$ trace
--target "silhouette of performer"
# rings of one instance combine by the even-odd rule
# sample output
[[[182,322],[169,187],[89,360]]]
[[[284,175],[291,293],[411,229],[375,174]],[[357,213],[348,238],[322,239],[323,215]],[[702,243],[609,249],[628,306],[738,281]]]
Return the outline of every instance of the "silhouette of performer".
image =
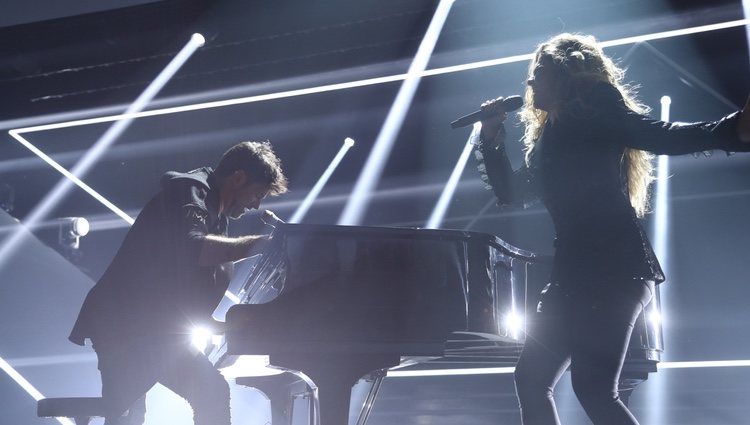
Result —
[[[525,166],[514,172],[504,151],[504,113],[499,106],[502,99],[484,102],[482,110],[498,112],[483,120],[477,154],[485,181],[492,187],[501,205],[527,201],[535,196],[541,199],[551,216],[556,230],[554,263],[550,282],[542,292],[538,310],[528,318],[527,339],[515,372],[516,389],[524,425],[559,424],[552,391],[564,371],[570,366],[573,390],[594,425],[630,425],[638,423],[618,397],[618,380],[635,320],[652,297],[654,286],[665,278],[639,220],[648,209],[648,188],[652,180],[652,153],[675,155],[709,150],[750,151],[750,112],[736,112],[717,121],[683,124],[655,121],[643,115],[648,111],[622,82],[623,73],[589,36],[561,34],[539,45],[530,66],[525,101],[520,117],[525,126]]]
[[[108,269],[88,294],[70,336],[72,342],[83,346],[85,338],[90,339],[97,354],[102,381],[102,394],[106,407],[106,424],[142,423],[145,415],[145,393],[158,382],[185,398],[194,409],[194,420],[197,425],[230,425],[229,387],[220,373],[190,342],[190,333],[194,326],[215,324],[211,315],[227,289],[232,261],[246,257],[266,243],[266,236],[227,237],[228,220],[238,218],[251,209],[257,209],[267,195],[275,196],[286,192],[287,184],[280,162],[268,142],[243,142],[232,147],[223,155],[215,171],[208,166],[185,173],[169,172],[162,177],[160,190],[141,211]],[[119,417],[133,405],[128,419]]]

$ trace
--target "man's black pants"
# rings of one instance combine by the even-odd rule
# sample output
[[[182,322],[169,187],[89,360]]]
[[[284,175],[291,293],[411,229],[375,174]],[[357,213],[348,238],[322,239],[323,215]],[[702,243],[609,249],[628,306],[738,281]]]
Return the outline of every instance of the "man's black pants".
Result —
[[[194,411],[194,424],[199,425],[230,425],[230,398],[229,387],[225,379],[213,366],[208,359],[183,339],[168,341],[142,340],[140,344],[125,344],[94,340],[94,346],[99,360],[98,365],[102,380],[102,396],[105,402],[107,414],[105,425],[118,425],[122,424],[135,425],[143,421],[142,417],[136,419],[136,423],[119,417],[132,406],[136,406],[137,411],[142,404],[145,393],[156,383],[160,383],[188,401]]]

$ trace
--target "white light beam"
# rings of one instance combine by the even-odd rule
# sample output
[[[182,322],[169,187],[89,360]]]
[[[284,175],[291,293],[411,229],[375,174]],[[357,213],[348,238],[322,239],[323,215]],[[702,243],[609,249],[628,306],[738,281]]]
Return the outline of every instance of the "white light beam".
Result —
[[[300,223],[307,213],[327,182],[346,154],[353,145],[354,147],[355,141],[351,138],[347,137],[335,157],[318,180],[289,220],[289,223]]]
[[[9,130],[11,136],[49,163],[49,157],[42,154],[20,135],[26,133],[125,120],[207,109],[318,93],[400,81],[405,80],[410,74],[400,74],[320,86],[302,89],[202,103],[130,113],[121,114],[20,128]],[[741,20],[730,21],[642,35],[601,42],[601,46],[616,46],[625,44],[717,30],[747,25],[750,21],[748,18]],[[532,58],[532,54],[524,54],[422,71],[419,75],[423,77],[446,74],[528,60]],[[116,209],[113,205],[79,180],[77,184],[115,213],[126,221],[131,222],[125,213]],[[62,173],[58,164],[55,168]]]
[[[43,394],[39,391],[27,380],[0,356],[0,368],[5,372],[25,391],[35,400],[38,401],[45,398]],[[56,418],[62,425],[74,425],[73,422],[66,418]]]
[[[425,70],[443,26],[454,0],[441,0],[422,40],[406,75],[377,138],[375,144],[353,189],[352,194],[345,207],[339,219],[337,224],[350,225],[360,224],[375,188],[380,179],[383,170],[402,125],[422,76]]]
[[[132,120],[121,120],[112,125],[73,168],[70,173],[20,135],[20,130],[9,130],[10,135],[44,160],[64,176],[42,200],[28,215],[21,226],[1,242],[0,251],[0,268],[12,255],[17,245],[25,235],[25,228],[32,228],[44,219],[67,193],[74,183],[83,189],[126,221],[132,224],[133,220],[120,209],[83,182],[79,177],[83,176],[120,134],[125,130]],[[132,114],[142,110],[194,52],[205,42],[201,34],[194,34],[186,45],[126,111]],[[33,397],[38,400],[44,397],[30,383],[6,362],[0,358],[0,367],[7,373]],[[71,421],[58,419],[61,423],[73,425]]]
[[[134,222],[132,218],[82,181],[80,177],[86,174],[101,156],[131,123],[133,119],[123,119],[114,123],[85,154],[69,172],[20,135],[25,129],[10,130],[8,134],[41,158],[64,176],[41,201],[37,204],[22,222],[28,228],[32,228],[41,221],[58,205],[60,201],[69,191],[74,183],[130,224]],[[194,34],[191,39],[128,108],[124,115],[133,114],[143,110],[154,97],[197,49],[203,45],[204,39],[200,34]],[[16,232],[3,241],[0,247],[0,267],[6,260],[24,235],[20,227]]]
[[[448,210],[449,204],[453,196],[464,169],[474,147],[473,141],[475,140],[475,136],[481,129],[481,122],[476,122],[473,128],[472,134],[468,139],[458,160],[449,178],[447,183],[440,196],[425,226],[428,229],[436,229],[440,227]]]

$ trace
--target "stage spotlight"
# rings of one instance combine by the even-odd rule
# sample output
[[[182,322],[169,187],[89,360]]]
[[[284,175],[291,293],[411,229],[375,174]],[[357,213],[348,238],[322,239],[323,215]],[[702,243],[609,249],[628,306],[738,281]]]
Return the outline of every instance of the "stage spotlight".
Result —
[[[192,345],[200,351],[204,353],[208,346],[212,336],[210,331],[204,327],[195,327],[191,333],[191,341]]]
[[[61,246],[71,249],[76,250],[80,247],[80,238],[87,235],[90,229],[90,225],[87,219],[82,217],[67,217],[59,219],[59,236],[58,241]]]
[[[662,108],[661,111],[660,117],[662,121],[668,121],[670,115],[671,97],[666,95],[661,97],[660,102]]]
[[[515,312],[511,312],[504,317],[504,327],[506,334],[512,338],[517,340],[523,331],[525,326],[524,325],[524,320],[523,316]]]
[[[221,345],[223,341],[223,331],[216,327],[216,325],[221,325],[217,321],[214,327],[208,326],[194,326],[190,333],[192,345],[201,352],[205,354],[209,352],[209,348]]]
[[[205,39],[203,35],[199,33],[194,33],[191,37],[191,42],[197,47],[202,47],[205,43]]]

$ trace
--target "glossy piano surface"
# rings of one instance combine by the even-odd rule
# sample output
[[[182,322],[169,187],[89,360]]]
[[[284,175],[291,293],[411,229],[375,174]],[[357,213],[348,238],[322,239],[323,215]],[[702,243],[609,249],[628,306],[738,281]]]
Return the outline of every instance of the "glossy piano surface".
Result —
[[[344,425],[349,421],[349,402],[352,385],[369,372],[395,367],[408,356],[440,357],[444,355],[447,341],[454,332],[475,332],[488,336],[499,344],[518,346],[519,329],[511,328],[509,317],[522,314],[525,295],[525,269],[535,256],[531,253],[518,249],[491,235],[460,231],[342,226],[281,224],[274,230],[272,244],[245,277],[239,294],[241,302],[227,311],[226,352],[230,355],[268,355],[272,365],[302,372],[315,388],[319,406],[317,424]]]
[[[319,406],[315,423],[325,425],[344,425],[351,421],[364,424],[368,411],[363,404],[357,419],[348,417],[351,387],[363,376],[376,383],[381,382],[371,372],[413,362],[412,368],[438,369],[449,368],[514,366],[523,343],[523,318],[527,309],[536,307],[536,292],[527,293],[527,279],[534,274],[546,281],[548,261],[487,234],[460,231],[320,225],[281,224],[274,230],[272,242],[254,266],[235,277],[235,288],[239,287],[240,303],[230,308],[226,316],[228,328],[223,351],[229,355],[269,355],[271,365],[304,373],[311,381],[294,384],[315,387]],[[636,326],[623,373],[624,397],[655,368],[662,350],[660,328],[648,319],[651,308],[641,316]],[[245,385],[262,385],[274,393],[279,393],[273,379],[244,378]],[[272,401],[276,411],[285,410],[277,401]]]
[[[304,344],[306,350],[365,352],[398,349],[404,355],[440,355],[449,333],[455,331],[471,331],[510,337],[510,330],[504,325],[508,314],[520,314],[518,301],[523,299],[525,284],[522,278],[525,265],[534,259],[534,254],[516,248],[491,235],[461,231],[312,225],[282,225],[274,231],[273,244],[255,267],[240,291],[241,304],[231,308],[227,315],[229,352],[239,354],[267,354],[288,345]]]

